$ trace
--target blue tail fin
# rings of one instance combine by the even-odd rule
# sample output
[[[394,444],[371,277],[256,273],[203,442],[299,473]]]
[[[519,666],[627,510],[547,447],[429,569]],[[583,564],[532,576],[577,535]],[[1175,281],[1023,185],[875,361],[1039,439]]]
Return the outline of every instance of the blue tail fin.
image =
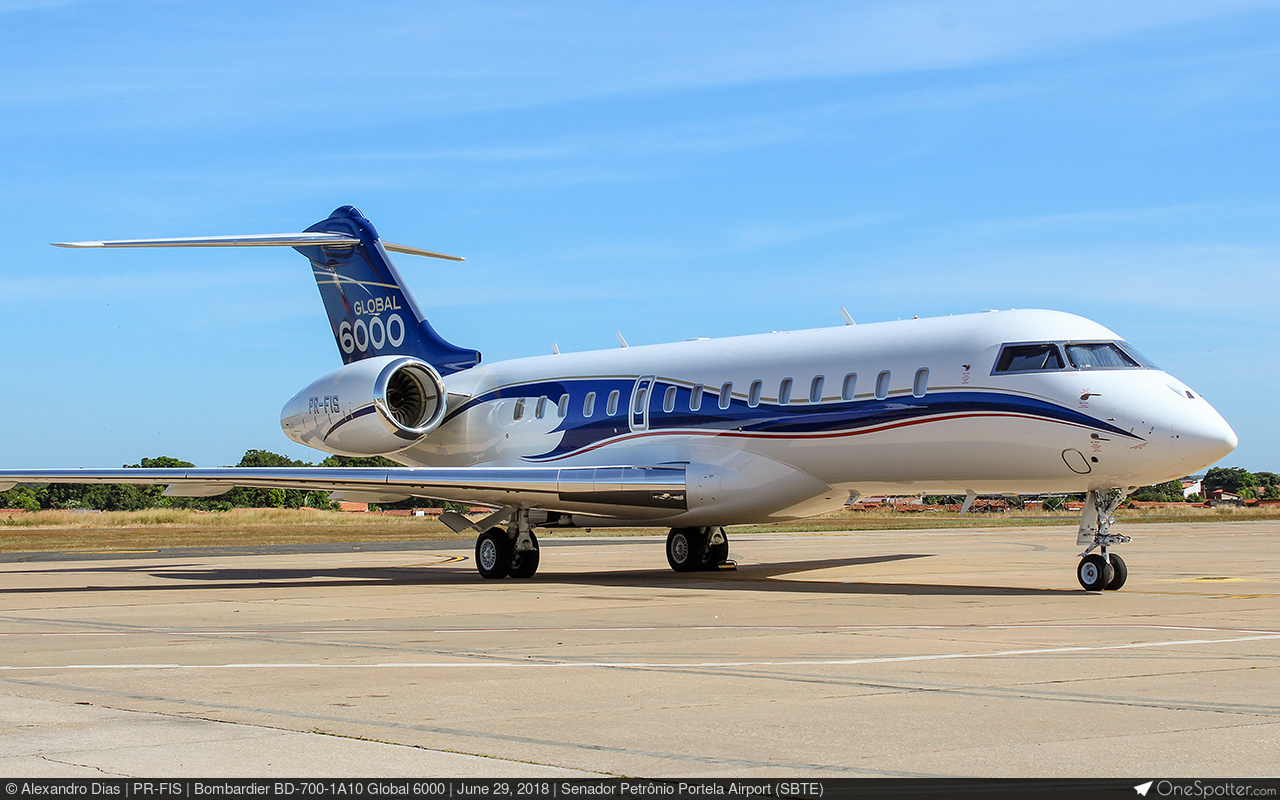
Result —
[[[353,206],[344,206],[337,209],[326,219],[308,228],[306,232],[332,232],[359,239],[360,244],[335,246],[321,245],[295,246],[310,261],[344,364],[375,356],[388,355],[411,355],[428,362],[444,375],[478,365],[481,356],[478,351],[455,346],[440,337],[425,318],[391,262],[372,224]]]

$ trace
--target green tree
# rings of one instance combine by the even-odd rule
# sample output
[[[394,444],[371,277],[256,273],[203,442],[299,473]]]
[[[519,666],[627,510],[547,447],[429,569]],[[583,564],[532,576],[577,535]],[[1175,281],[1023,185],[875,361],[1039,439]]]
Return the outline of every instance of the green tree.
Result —
[[[166,456],[159,456],[155,458],[142,458],[139,464],[129,465],[125,468],[191,468],[195,466],[193,463]]]
[[[348,468],[357,467],[395,468],[404,466],[382,456],[366,457],[355,457],[332,455],[323,460],[318,466],[325,467],[344,467]],[[442,505],[440,501],[422,498],[411,497],[404,500],[391,503],[379,503],[377,508],[392,510],[420,508],[436,508]],[[458,504],[458,508],[465,511],[468,506]]]
[[[301,490],[265,489],[258,488],[236,487],[221,497],[233,507],[274,508],[298,508],[307,504],[307,493]],[[311,467],[309,463],[295,460],[266,450],[250,449],[245,454],[236,467]]]
[[[382,456],[364,457],[355,457],[336,455],[331,455],[317,465],[321,467],[338,467],[349,468],[362,467],[391,468],[404,466]]]
[[[1207,471],[1202,483],[1203,490],[1206,495],[1219,489],[1236,494],[1243,494],[1246,490],[1250,490],[1258,485],[1258,479],[1254,474],[1240,467],[1214,467]]]
[[[0,494],[0,508],[18,508],[30,511],[40,510],[44,487],[22,486],[17,486]]]
[[[141,508],[169,507],[184,508],[199,507],[201,499],[164,496],[165,487],[161,485],[139,485],[132,487],[137,490],[135,500]],[[138,464],[125,465],[125,469],[177,468],[181,469],[194,467],[193,463],[166,456],[160,456],[153,458],[142,458]]]
[[[1253,473],[1257,481],[1256,496],[1262,499],[1280,499],[1280,476],[1272,472],[1261,471]]]
[[[1162,484],[1142,487],[1131,494],[1129,499],[1144,502],[1183,502],[1184,498],[1181,481],[1175,480]]]
[[[108,511],[133,511],[152,507],[161,490],[157,487],[126,484],[66,484],[54,483],[46,488],[43,506],[58,509],[92,509]]]

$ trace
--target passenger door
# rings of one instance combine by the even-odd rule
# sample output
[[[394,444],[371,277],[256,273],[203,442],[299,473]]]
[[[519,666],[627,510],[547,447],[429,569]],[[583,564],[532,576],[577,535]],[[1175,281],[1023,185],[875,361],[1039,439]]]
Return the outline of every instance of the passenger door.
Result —
[[[655,380],[655,376],[651,375],[638,378],[633,389],[630,408],[630,430],[635,431],[648,431],[649,408],[651,404],[653,387]]]

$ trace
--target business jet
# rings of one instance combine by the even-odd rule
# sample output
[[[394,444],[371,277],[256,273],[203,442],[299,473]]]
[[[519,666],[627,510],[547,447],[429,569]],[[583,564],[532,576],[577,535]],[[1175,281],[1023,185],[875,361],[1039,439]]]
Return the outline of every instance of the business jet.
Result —
[[[541,560],[535,529],[624,526],[669,528],[665,555],[676,572],[715,569],[730,561],[726,526],[796,520],[839,510],[864,495],[965,494],[967,508],[978,494],[1085,493],[1077,577],[1084,590],[1120,589],[1129,571],[1112,547],[1131,540],[1111,530],[1116,509],[1136,487],[1170,481],[1214,463],[1237,447],[1237,436],[1211,405],[1107,328],[1079,316],[1046,310],[1014,310],[858,325],[845,313],[844,324],[828,328],[627,347],[584,353],[557,353],[484,364],[478,351],[453,345],[433,329],[389,258],[390,252],[459,260],[453,256],[385,242],[359,210],[345,205],[303,233],[58,243],[62,247],[292,246],[309,260],[344,365],[297,392],[283,407],[280,424],[288,438],[331,454],[385,457],[404,466],[393,468],[253,468],[0,471],[0,487],[47,482],[166,484],[169,496],[216,496],[235,486],[329,491],[334,499],[390,502],[414,496],[494,508],[478,521],[447,511],[441,519],[457,533],[476,533],[475,564],[484,579],[532,578]]]

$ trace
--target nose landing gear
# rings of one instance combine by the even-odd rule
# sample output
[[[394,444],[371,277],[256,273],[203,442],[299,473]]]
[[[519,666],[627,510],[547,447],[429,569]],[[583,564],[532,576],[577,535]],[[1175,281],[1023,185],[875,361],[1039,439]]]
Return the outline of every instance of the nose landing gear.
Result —
[[[1077,544],[1087,545],[1077,569],[1077,577],[1082,587],[1088,591],[1119,590],[1127,579],[1127,566],[1121,557],[1108,551],[1111,545],[1131,542],[1131,537],[1110,533],[1110,528],[1114,523],[1114,514],[1128,493],[1125,489],[1089,490],[1078,533]],[[1098,548],[1098,553],[1091,552]]]

